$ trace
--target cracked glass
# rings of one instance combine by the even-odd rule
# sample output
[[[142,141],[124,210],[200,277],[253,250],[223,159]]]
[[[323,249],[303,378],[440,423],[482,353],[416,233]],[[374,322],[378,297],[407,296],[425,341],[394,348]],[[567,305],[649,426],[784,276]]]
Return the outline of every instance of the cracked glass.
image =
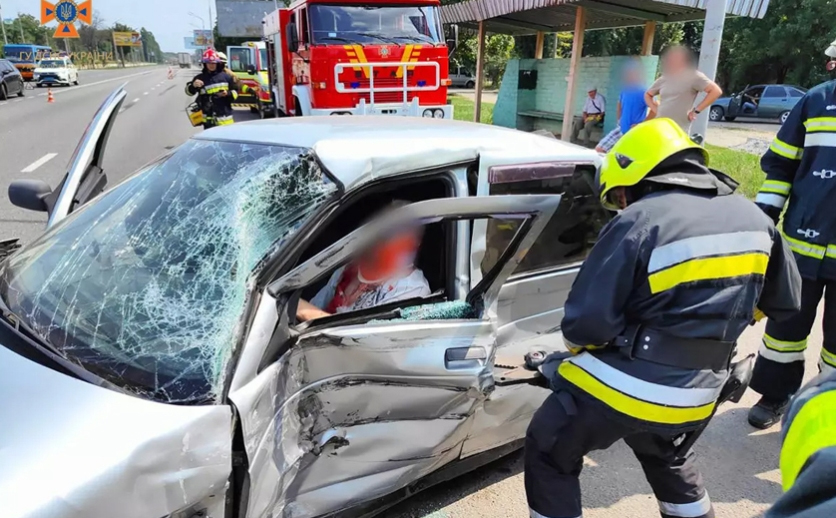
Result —
[[[241,332],[242,316],[258,270],[338,189],[322,171],[308,149],[287,147],[193,140],[163,160],[147,168],[73,214],[11,258],[5,265],[0,282],[0,294],[12,311],[67,358],[99,376],[138,395],[160,401],[179,403],[209,403],[221,393],[228,362]]]

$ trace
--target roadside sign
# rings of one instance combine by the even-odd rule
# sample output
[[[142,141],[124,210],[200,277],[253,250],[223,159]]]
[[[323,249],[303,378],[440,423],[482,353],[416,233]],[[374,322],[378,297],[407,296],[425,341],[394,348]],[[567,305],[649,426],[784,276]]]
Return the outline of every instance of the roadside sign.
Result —
[[[142,47],[142,38],[140,32],[113,32],[113,38],[115,46],[126,47]]]
[[[212,30],[194,30],[194,36],[193,36],[195,47],[210,47],[214,45]]]

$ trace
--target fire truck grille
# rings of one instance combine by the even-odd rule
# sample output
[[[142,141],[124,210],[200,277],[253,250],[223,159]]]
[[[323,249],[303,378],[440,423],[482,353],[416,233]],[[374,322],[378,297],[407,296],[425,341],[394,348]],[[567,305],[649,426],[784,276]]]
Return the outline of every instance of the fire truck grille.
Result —
[[[374,99],[375,103],[398,103],[403,102],[403,92],[375,92]],[[363,93],[359,96],[368,103],[372,102],[370,93]],[[412,99],[418,95],[414,92],[407,92],[407,102],[411,102]]]

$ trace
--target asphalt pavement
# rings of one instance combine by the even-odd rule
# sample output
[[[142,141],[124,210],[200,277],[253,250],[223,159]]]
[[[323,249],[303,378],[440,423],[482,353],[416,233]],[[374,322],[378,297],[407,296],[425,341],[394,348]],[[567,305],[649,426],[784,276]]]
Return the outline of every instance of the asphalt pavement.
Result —
[[[111,186],[200,131],[190,126],[184,111],[189,99],[183,94],[183,86],[198,70],[175,70],[176,78],[168,80],[166,66],[134,69],[80,72],[80,86],[54,89],[56,103],[48,104],[46,89],[27,90],[25,98],[0,102],[0,238],[19,237],[28,242],[43,230],[46,216],[14,207],[7,201],[6,188],[13,178],[38,178],[54,186],[62,179],[68,161],[89,121],[108,94],[125,82],[128,95],[117,120],[106,151],[105,169]],[[753,518],[761,515],[781,494],[778,456],[780,445],[779,426],[766,431],[755,431],[746,422],[746,411],[758,398],[750,391],[740,404],[724,405],[697,446],[700,464],[719,518]],[[528,516],[524,493],[521,457],[516,454],[414,497],[386,513],[386,517],[411,518],[524,518]],[[608,450],[589,454],[581,480],[586,518],[642,518],[658,516],[657,505],[638,463],[623,442]],[[763,327],[751,328],[739,343],[742,355],[757,351]],[[808,377],[813,374],[821,337],[819,322],[810,338],[811,349],[808,353]],[[238,121],[255,118],[245,110],[236,111]]]
[[[7,187],[12,180],[23,178],[40,179],[55,187],[66,172],[68,162],[89,122],[108,95],[123,83],[128,94],[116,121],[106,148],[105,167],[109,186],[115,185],[137,170],[184,142],[201,129],[190,126],[185,110],[190,101],[183,91],[186,82],[198,73],[197,69],[174,69],[175,77],[168,80],[168,66],[157,66],[109,70],[81,70],[79,76],[80,86],[52,88],[55,103],[47,103],[47,88],[25,90],[25,97],[0,102],[0,238],[19,237],[27,241],[38,235],[44,228],[47,215],[14,207],[8,200]],[[236,120],[245,120],[255,118],[246,110],[236,110]]]

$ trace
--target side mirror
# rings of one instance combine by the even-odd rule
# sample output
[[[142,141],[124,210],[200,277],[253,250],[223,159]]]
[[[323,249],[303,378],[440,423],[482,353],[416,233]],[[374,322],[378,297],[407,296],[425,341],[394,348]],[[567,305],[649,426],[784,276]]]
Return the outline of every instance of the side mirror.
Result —
[[[294,53],[298,50],[299,42],[297,28],[295,23],[289,23],[286,27],[286,34],[285,32],[286,43],[289,51]]]
[[[255,75],[257,72],[255,65],[251,64],[249,66],[248,64],[247,70],[248,74]]]
[[[9,185],[8,192],[9,199],[13,205],[29,210],[41,212],[48,212],[49,208],[46,200],[48,196],[52,194],[52,189],[44,182],[40,180],[27,179],[25,180],[15,180]]]
[[[459,29],[458,25],[451,25],[450,29],[446,43],[448,47],[448,57],[453,55],[458,46],[459,34]]]

